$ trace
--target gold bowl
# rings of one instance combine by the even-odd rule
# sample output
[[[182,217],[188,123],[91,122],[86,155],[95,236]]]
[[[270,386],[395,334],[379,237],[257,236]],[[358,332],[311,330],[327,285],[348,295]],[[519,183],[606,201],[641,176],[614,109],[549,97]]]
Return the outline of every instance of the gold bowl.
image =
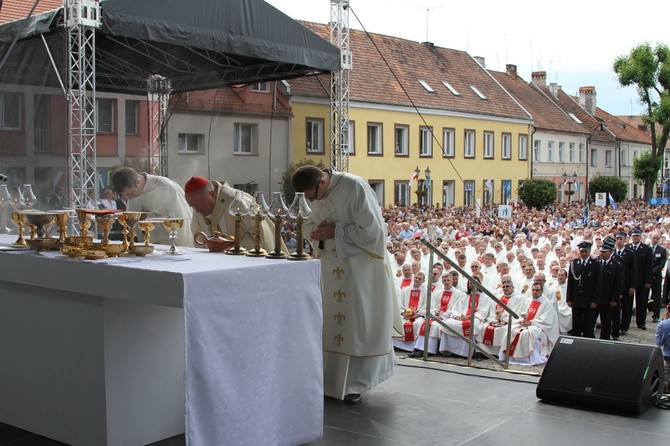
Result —
[[[90,246],[93,242],[93,237],[89,236],[69,236],[65,238],[65,244],[71,246],[75,246],[84,248]]]
[[[57,247],[60,242],[59,238],[37,238],[35,239],[30,239],[26,240],[29,247],[38,251],[57,249]]]
[[[125,252],[126,248],[124,245],[120,244],[109,244],[107,245],[103,245],[100,249],[104,251],[108,257],[118,256],[124,252]]]
[[[72,246],[64,245],[60,247],[60,252],[64,255],[72,259],[74,259],[78,258],[82,256],[82,248],[81,248],[77,246]]]
[[[93,249],[83,249],[81,252],[84,257],[89,260],[96,260],[104,258],[107,256],[105,252],[101,250]]]
[[[129,248],[129,252],[132,254],[143,257],[154,252],[154,246],[152,245],[147,246],[145,245],[136,245],[131,248]]]

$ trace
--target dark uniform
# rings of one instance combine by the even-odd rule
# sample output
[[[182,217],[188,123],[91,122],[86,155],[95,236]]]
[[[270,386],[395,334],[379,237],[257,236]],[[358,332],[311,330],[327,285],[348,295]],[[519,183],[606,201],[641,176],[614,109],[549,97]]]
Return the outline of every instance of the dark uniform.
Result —
[[[653,311],[652,318],[652,322],[658,322],[660,315],[661,304],[662,296],[661,298],[662,282],[662,270],[667,260],[667,252],[665,248],[659,245],[657,245],[650,248],[652,252],[652,270],[651,293],[651,310]]]
[[[597,304],[600,300],[601,270],[601,266],[600,262],[589,257],[584,260],[580,258],[576,259],[571,262],[566,293],[566,301],[572,310],[572,326],[571,335],[582,337],[595,338],[594,332],[595,324]],[[591,243],[583,242],[578,245],[580,250],[586,250],[590,251]]]
[[[628,247],[634,252],[637,272],[635,292],[636,320],[637,327],[646,330],[646,321],[647,305],[650,288],[652,281],[652,254],[650,246],[643,243],[636,244],[632,243]],[[630,324],[630,319],[626,320],[625,317],[622,321],[622,330],[627,330]],[[633,236],[642,234],[638,227],[630,231]],[[632,300],[629,304],[630,313],[632,316]]]
[[[601,258],[601,278],[600,297],[595,317],[600,316],[601,328],[600,339],[610,339],[612,323],[612,314],[614,309],[620,306],[620,300],[622,292],[623,274],[623,269],[618,259],[611,253],[614,248],[615,240],[608,236],[603,242],[600,249],[602,258],[609,251],[610,255],[608,259]],[[615,340],[618,340],[618,334],[613,336]]]
[[[632,315],[632,300],[634,296],[629,295],[629,290],[636,288],[637,272],[635,254],[626,244],[622,249],[614,248],[613,255],[619,262],[622,266],[623,274],[621,304],[613,309],[612,314],[612,336],[617,338],[621,335],[625,335],[628,329]],[[620,231],[616,235],[617,238],[625,238],[627,233]]]

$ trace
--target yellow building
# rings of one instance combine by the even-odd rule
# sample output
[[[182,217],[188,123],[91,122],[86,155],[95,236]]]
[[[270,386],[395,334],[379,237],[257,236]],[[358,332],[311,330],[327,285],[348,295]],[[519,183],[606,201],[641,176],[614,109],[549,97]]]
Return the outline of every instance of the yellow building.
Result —
[[[365,177],[376,192],[382,205],[421,203],[451,205],[495,204],[517,199],[518,184],[529,177],[529,144],[532,119],[528,113],[507,93],[479,62],[464,52],[392,37],[352,30],[350,36],[353,64],[350,80],[349,172]],[[291,128],[291,157],[293,161],[308,159],[330,165],[329,78],[306,77],[289,81],[293,116]],[[303,23],[325,39],[328,35],[327,25]],[[419,168],[418,180],[409,181]],[[417,188],[425,192],[416,195]],[[430,182],[426,184],[427,171]]]

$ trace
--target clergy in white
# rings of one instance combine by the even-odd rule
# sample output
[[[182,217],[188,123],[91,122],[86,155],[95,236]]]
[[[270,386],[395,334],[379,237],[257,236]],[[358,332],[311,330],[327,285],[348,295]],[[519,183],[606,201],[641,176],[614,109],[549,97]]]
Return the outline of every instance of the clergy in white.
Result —
[[[395,328],[397,334],[403,333],[391,266],[385,253],[386,228],[377,196],[365,180],[352,174],[320,169],[312,164],[297,168],[291,180],[295,192],[304,192],[312,207],[312,212],[303,231],[311,238],[317,256],[320,260],[323,308],[324,391],[326,395],[342,399],[349,404],[361,402],[361,394],[392,376],[394,372],[394,355],[392,343]]]

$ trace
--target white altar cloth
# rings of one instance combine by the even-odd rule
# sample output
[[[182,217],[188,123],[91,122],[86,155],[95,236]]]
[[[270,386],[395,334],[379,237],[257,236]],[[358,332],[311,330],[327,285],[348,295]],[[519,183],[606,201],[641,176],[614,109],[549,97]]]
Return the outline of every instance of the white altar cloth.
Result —
[[[39,394],[44,398],[54,397],[53,405],[43,404],[39,414],[30,412],[22,386],[31,387],[36,383],[27,379],[0,387],[0,396],[18,399],[0,401],[0,420],[71,444],[145,444],[150,434],[160,436],[160,432],[124,434],[123,428],[142,430],[142,424],[151,424],[150,417],[159,417],[176,409],[155,398],[157,389],[173,392],[175,372],[183,377],[181,395],[168,401],[183,401],[175,413],[185,413],[186,439],[190,446],[302,444],[322,437],[323,401],[321,334],[322,321],[318,261],[298,262],[231,256],[185,248],[183,256],[154,255],[143,258],[126,257],[91,261],[63,259],[59,253],[0,252],[0,310],[8,322],[13,318],[9,311],[31,316],[34,307],[46,304],[66,321],[73,304],[82,322],[91,314],[95,319],[85,325],[93,332],[94,342],[88,342],[78,323],[66,340],[77,343],[74,347],[89,353],[66,358],[74,363],[82,358],[95,362],[82,375],[85,382],[72,377],[64,385],[49,368],[52,361],[36,361],[39,369],[28,374],[52,383]],[[51,412],[68,410],[61,402],[68,390],[52,388],[63,385],[90,389],[76,404],[96,399],[89,412],[102,414],[104,420],[91,416],[81,437],[71,433],[85,409],[76,407],[77,416]],[[164,364],[166,379],[156,365],[136,383],[134,375],[137,366],[153,366],[145,357],[154,354],[172,356]],[[61,428],[69,437],[58,437],[58,426],[47,432],[40,432],[37,417],[67,419],[70,424]],[[163,417],[158,424],[165,435],[181,428],[175,418]],[[18,367],[31,365],[17,347],[10,358]],[[21,325],[12,323],[0,328],[1,335],[12,337]],[[49,330],[59,334],[64,326],[62,321],[42,327],[48,337]],[[0,380],[16,381],[22,372],[0,373]],[[133,335],[143,336],[148,331],[154,334],[151,340],[142,341]],[[173,357],[181,351],[183,370],[173,370],[181,364]],[[0,243],[10,243],[17,236],[0,236]],[[143,422],[126,410],[142,411]],[[170,338],[160,345],[161,330]],[[70,364],[69,373],[80,369]],[[56,356],[72,349],[66,346]],[[123,333],[127,326],[134,331]]]

